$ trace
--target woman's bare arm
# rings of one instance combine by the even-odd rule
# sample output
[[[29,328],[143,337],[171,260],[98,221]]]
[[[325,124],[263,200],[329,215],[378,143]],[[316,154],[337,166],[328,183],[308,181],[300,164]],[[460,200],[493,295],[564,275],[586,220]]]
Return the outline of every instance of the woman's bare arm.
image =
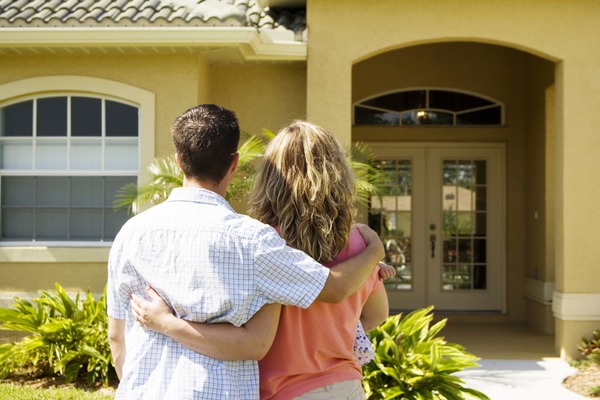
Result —
[[[277,330],[281,306],[280,304],[269,304],[262,307],[247,323],[240,327],[225,323],[218,323],[212,324],[186,321],[175,316],[170,308],[152,288],[146,288],[151,301],[146,300],[136,295],[132,295],[132,309],[137,323],[146,328],[166,335],[192,350],[210,357],[223,360],[258,360],[263,358],[271,346]]]
[[[365,331],[367,332],[379,326],[389,315],[389,305],[387,293],[384,287],[369,297],[362,310],[360,320]]]

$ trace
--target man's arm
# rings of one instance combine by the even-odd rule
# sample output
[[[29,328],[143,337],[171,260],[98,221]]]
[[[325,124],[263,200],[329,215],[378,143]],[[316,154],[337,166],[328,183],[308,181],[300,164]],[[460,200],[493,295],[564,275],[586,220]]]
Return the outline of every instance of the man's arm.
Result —
[[[385,254],[383,245],[377,234],[365,224],[356,224],[367,246],[361,253],[347,260],[336,265],[330,269],[330,273],[323,289],[316,300],[327,303],[338,303],[344,300],[355,292],[368,278],[380,260],[384,258]]]
[[[207,324],[187,321],[176,317],[170,308],[152,288],[148,288],[147,292],[150,297],[151,301],[147,301],[137,295],[132,295],[132,310],[137,321],[141,326],[166,335],[192,350],[210,357],[223,360],[258,360],[264,357],[272,344],[277,330],[281,308],[281,304],[268,304],[262,307],[247,323],[239,328],[227,323]]]
[[[108,337],[116,372],[119,379],[122,377],[122,369],[126,353],[124,331],[125,333],[125,320],[109,317],[108,326]]]

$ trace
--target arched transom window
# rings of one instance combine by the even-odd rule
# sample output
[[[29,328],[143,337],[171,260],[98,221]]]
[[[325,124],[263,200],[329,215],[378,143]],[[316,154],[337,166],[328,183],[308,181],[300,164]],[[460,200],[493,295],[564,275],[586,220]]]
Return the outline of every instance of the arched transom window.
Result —
[[[362,100],[354,105],[354,125],[380,125],[403,126],[428,125],[503,125],[503,107],[501,103],[488,98],[462,92],[438,89],[412,89],[393,92]]]

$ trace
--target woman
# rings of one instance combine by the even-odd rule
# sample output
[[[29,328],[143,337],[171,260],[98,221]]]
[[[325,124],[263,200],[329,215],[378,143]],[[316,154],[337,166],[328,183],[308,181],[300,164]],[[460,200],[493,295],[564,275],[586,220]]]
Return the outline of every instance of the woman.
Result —
[[[298,121],[281,130],[269,145],[263,159],[251,199],[251,213],[253,217],[275,227],[288,244],[305,252],[326,266],[331,266],[360,252],[365,246],[362,236],[353,226],[354,208],[353,204],[354,178],[344,151],[333,135],[322,127],[306,122]],[[338,304],[314,303],[305,310],[290,306],[283,306],[275,339],[266,356],[259,362],[261,399],[300,399],[323,394],[328,398],[365,399],[361,383],[362,371],[353,351],[359,321],[367,331],[380,324],[388,315],[387,296],[376,269],[357,292]],[[146,311],[147,327],[154,328],[151,322],[160,316],[150,315]],[[136,313],[145,312],[136,308],[144,305],[142,300],[133,307]]]

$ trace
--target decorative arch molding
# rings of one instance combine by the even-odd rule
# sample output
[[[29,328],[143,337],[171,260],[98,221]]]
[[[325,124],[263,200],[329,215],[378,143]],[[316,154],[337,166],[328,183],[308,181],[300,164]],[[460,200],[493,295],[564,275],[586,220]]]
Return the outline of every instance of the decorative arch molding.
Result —
[[[107,96],[136,105],[139,109],[140,136],[139,151],[141,171],[141,181],[147,179],[145,166],[149,165],[154,157],[155,127],[154,123],[155,107],[155,95],[151,92],[134,86],[111,80],[93,77],[72,75],[57,75],[28,78],[6,83],[0,85],[0,102],[4,103],[25,96],[47,92],[66,92],[91,94]]]
[[[445,37],[433,38],[409,41],[386,46],[386,44],[376,49],[368,50],[364,53],[352,59],[352,66],[358,63],[389,52],[417,47],[440,44],[459,44],[464,43],[481,44],[496,47],[501,47],[518,51],[537,57],[550,62],[557,63],[562,62],[562,57],[555,55],[543,50],[515,42],[497,39],[476,37],[467,38],[463,37]],[[382,44],[380,41],[376,44]]]

